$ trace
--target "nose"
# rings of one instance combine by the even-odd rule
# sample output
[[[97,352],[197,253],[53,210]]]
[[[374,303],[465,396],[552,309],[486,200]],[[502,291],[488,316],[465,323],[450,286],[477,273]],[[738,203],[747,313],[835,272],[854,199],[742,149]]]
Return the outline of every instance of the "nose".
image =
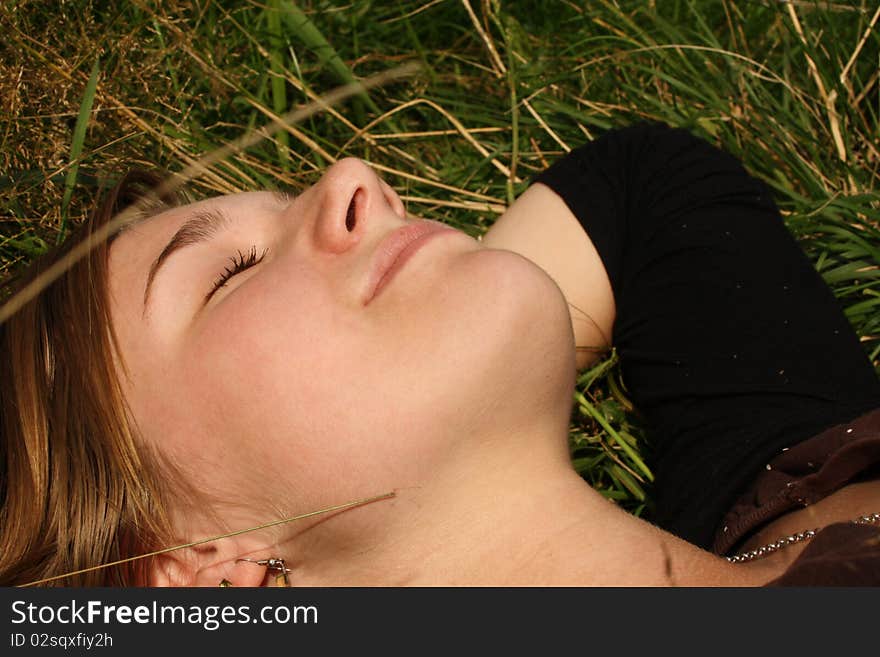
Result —
[[[399,197],[366,163],[356,158],[345,158],[333,164],[315,186],[317,215],[314,225],[314,237],[316,245],[321,249],[333,253],[342,253],[357,245],[372,226],[396,217],[405,218],[405,210]]]

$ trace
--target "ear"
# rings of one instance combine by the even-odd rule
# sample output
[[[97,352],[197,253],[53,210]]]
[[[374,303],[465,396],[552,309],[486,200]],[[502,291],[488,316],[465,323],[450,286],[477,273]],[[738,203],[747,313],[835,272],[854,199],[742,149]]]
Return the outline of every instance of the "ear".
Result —
[[[149,567],[147,585],[153,587],[181,587],[190,586],[192,568],[184,560],[181,555],[162,554],[152,559]]]
[[[210,544],[186,549],[176,553],[158,555],[154,560],[149,573],[149,586],[164,587],[221,587],[224,581],[235,587],[258,587],[263,585],[267,578],[266,567],[250,562],[238,560],[242,552],[233,547],[235,543],[228,540],[228,546],[221,547],[222,540],[215,546]]]

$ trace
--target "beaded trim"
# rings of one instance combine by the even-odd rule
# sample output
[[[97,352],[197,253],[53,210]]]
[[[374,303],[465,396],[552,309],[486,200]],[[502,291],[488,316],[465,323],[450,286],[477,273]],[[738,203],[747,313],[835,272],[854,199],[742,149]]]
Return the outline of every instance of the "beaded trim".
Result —
[[[730,563],[740,563],[749,562],[769,555],[791,545],[808,540],[814,537],[820,528],[807,530],[786,536],[775,541],[751,550],[734,555],[725,557]],[[849,521],[856,524],[875,524],[880,523],[880,513],[874,513]]]

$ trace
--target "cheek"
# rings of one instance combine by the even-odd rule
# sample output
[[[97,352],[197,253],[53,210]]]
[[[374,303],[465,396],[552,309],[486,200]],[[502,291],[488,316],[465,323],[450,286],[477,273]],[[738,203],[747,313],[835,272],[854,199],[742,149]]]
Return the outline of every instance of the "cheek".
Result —
[[[199,418],[207,440],[221,444],[227,462],[236,463],[241,459],[262,461],[256,473],[263,478],[275,467],[286,480],[302,481],[304,470],[323,470],[322,462],[332,464],[339,435],[348,433],[340,423],[347,417],[344,411],[351,403],[345,382],[355,375],[351,365],[357,363],[358,335],[362,335],[351,316],[320,283],[300,276],[288,289],[270,285],[237,290],[218,307],[191,338],[184,363],[185,398],[193,416]]]

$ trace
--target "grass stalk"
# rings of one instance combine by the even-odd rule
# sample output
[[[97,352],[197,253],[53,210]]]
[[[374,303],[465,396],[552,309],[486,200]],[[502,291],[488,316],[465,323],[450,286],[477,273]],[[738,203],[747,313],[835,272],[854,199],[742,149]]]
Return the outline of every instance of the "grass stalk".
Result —
[[[278,4],[283,16],[286,25],[293,35],[319,57],[319,66],[325,66],[337,79],[340,84],[351,84],[356,82],[356,78],[350,68],[346,65],[337,51],[324,36],[321,31],[309,17],[293,2],[289,0],[281,0]],[[365,120],[363,114],[363,105],[366,105],[373,113],[380,114],[382,113],[366,92],[362,92],[353,100],[354,112],[358,118],[357,122],[362,125]]]
[[[60,205],[61,220],[56,243],[61,243],[65,236],[67,227],[70,203],[77,181],[78,172],[88,125],[94,103],[100,71],[100,63],[97,59],[93,65],[84,91],[72,137],[69,158],[68,170],[64,185],[64,193]]]
[[[271,43],[270,56],[271,94],[274,113],[279,116],[285,113],[289,106],[286,91],[286,68],[284,64],[284,47],[285,41],[283,37],[281,15],[281,0],[271,0],[266,10],[266,20]],[[289,171],[290,164],[289,143],[289,137],[287,131],[282,131],[276,136],[279,158],[279,165],[283,172]]]

